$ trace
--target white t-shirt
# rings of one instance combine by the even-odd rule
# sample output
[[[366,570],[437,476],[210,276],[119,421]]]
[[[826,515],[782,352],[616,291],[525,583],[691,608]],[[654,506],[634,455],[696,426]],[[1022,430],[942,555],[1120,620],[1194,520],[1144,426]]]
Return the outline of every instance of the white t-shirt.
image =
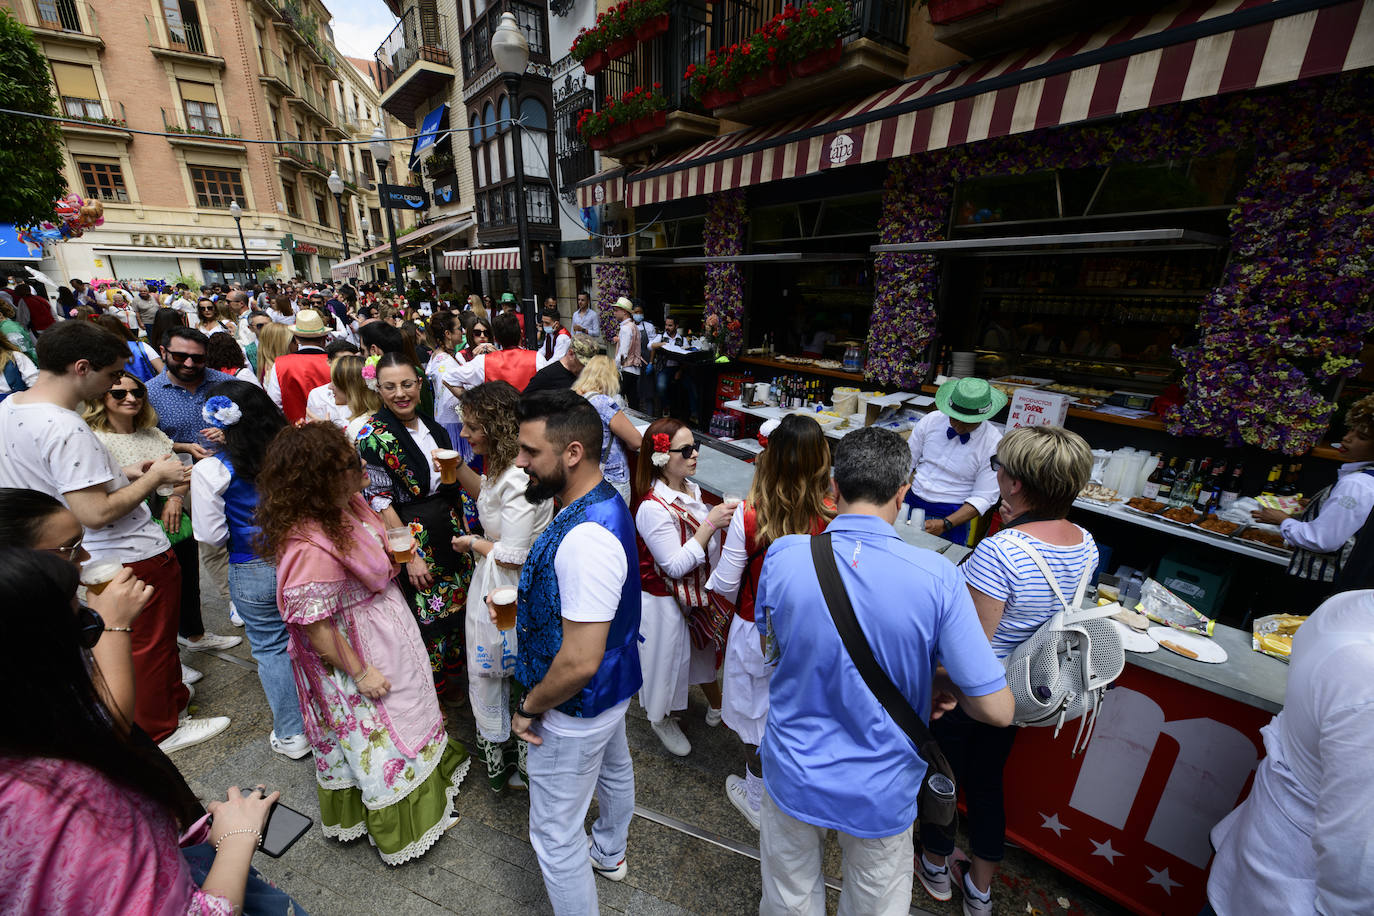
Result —
[[[555,555],[555,570],[558,582],[562,618],[574,622],[608,622],[614,619],[629,566],[621,542],[607,529],[593,522],[583,522],[572,528],[564,537]],[[629,704],[629,698],[592,718],[573,717],[552,708],[544,713],[537,728],[565,737],[589,737],[613,728],[625,717]]]
[[[458,398],[442,383],[450,371],[455,370],[462,364],[462,358],[443,350],[435,350],[431,356],[426,368],[426,374],[430,380],[433,388],[435,405],[434,416],[437,422],[447,427],[460,423]]]
[[[347,426],[349,419],[348,407],[338,404],[331,382],[312,389],[308,394],[306,408],[309,414],[317,418],[331,422],[342,429]]]
[[[110,494],[130,484],[114,458],[76,412],[48,403],[18,404],[13,396],[0,403],[0,486],[30,489],[49,494],[68,505],[64,494],[102,484]],[[146,504],[141,502],[125,515],[100,529],[86,529],[84,545],[92,555],[114,555],[126,565],[155,557],[169,549],[169,541],[154,521]]]

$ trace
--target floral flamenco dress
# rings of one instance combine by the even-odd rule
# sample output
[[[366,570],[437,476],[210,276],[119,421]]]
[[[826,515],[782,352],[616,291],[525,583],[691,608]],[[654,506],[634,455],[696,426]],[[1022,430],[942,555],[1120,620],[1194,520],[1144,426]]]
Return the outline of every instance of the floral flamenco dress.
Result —
[[[434,581],[428,588],[416,589],[405,574],[398,581],[419,624],[430,659],[435,687],[442,697],[451,692],[456,700],[466,699],[468,686],[465,668],[464,627],[467,594],[473,571],[472,556],[452,551],[452,538],[465,533],[463,489],[457,484],[440,484],[431,464],[430,450],[453,448],[446,430],[430,417],[418,412],[414,431],[410,429],[384,406],[359,430],[356,445],[366,463],[369,482],[363,494],[378,513],[389,505],[414,534],[417,554],[428,562]]]
[[[278,601],[288,632],[288,647],[308,738],[314,752],[321,823],[325,835],[347,842],[367,835],[387,865],[398,865],[423,855],[457,819],[453,803],[471,762],[465,747],[447,736],[430,675],[426,651],[415,621],[398,587],[391,581],[397,570],[385,545],[385,524],[360,496],[355,496],[344,513],[351,530],[348,549],[343,551],[314,523],[305,525],[285,543],[278,565]],[[306,627],[324,621],[351,645],[357,656],[388,679],[392,688],[381,700],[370,700],[359,690],[350,673],[333,668],[315,650]]]

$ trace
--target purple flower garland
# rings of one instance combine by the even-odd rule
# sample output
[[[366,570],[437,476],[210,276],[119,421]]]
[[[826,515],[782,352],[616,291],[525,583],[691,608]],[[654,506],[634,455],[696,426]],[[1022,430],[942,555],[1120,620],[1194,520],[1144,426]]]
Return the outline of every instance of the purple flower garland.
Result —
[[[738,355],[743,343],[743,276],[737,262],[709,262],[705,269],[705,320],[715,316],[725,334],[725,355]],[[715,194],[709,202],[703,229],[704,252],[706,256],[730,256],[743,254],[744,232],[748,219],[746,196],[743,190],[732,190]]]
[[[1257,160],[1230,216],[1233,247],[1231,265],[1199,311],[1199,346],[1180,351],[1187,402],[1168,417],[1171,434],[1221,437],[1230,442],[1301,455],[1320,440],[1335,406],[1311,386],[1360,372],[1359,352],[1373,324],[1374,272],[1368,254],[1374,247],[1374,138],[1363,101],[1374,95],[1374,79],[1363,73],[1313,81],[1273,90],[1150,109],[1104,126],[1071,127],[997,139],[892,161],[886,183],[879,232],[883,244],[943,239],[953,186],[967,178],[1213,155],[1254,146]],[[927,255],[880,255],[866,376],[876,382],[911,388],[923,381],[930,367],[920,360],[937,330],[938,260]]]
[[[597,304],[603,336],[608,340],[614,335],[613,329],[619,326],[612,309],[614,304],[619,297],[631,297],[631,289],[627,267],[622,263],[597,263],[594,269],[597,294]]]

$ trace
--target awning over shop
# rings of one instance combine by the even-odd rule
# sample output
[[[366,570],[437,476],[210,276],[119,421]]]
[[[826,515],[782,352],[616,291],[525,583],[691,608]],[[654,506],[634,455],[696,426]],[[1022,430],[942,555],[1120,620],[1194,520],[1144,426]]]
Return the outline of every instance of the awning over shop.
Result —
[[[471,251],[471,268],[477,270],[512,270],[521,268],[520,248],[493,248],[491,249],[475,249]]]
[[[461,271],[469,268],[471,252],[467,250],[458,250],[456,251],[447,251],[443,252],[443,266],[448,270]]]
[[[602,204],[617,203],[624,201],[626,176],[626,168],[616,168],[591,177],[580,182],[575,186],[578,205],[583,208],[587,208]]]
[[[456,216],[423,226],[397,238],[398,246],[409,251],[428,249],[454,235],[471,229],[476,223],[470,216]]]
[[[638,206],[815,174],[828,169],[881,161],[985,139],[1080,122],[1167,104],[1374,66],[1374,4],[1358,0],[1199,0],[1171,6],[1156,14],[1120,20],[1104,28],[930,74],[833,110],[715,138],[651,165],[628,177],[627,202]]]
[[[358,256],[337,263],[331,266],[331,275],[333,280],[338,281],[357,278],[362,260],[362,256]]]

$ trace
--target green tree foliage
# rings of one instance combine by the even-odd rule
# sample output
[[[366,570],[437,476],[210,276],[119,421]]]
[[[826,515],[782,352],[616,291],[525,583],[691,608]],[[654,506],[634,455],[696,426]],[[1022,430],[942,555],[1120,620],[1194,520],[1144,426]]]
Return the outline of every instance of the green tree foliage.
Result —
[[[0,176],[4,176],[4,193],[0,194],[0,221],[23,226],[52,218],[54,201],[67,193],[61,135],[57,123],[16,115],[0,114]],[[0,108],[56,116],[47,60],[29,30],[15,19],[7,9],[0,8]]]

